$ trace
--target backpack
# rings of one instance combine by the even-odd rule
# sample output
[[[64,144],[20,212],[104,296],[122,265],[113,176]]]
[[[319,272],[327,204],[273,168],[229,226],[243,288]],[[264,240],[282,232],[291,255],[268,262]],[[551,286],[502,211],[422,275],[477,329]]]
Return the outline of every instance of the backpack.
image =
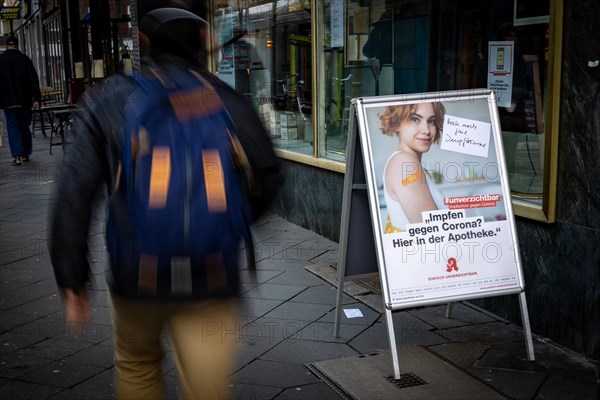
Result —
[[[251,213],[243,181],[246,159],[235,133],[235,126],[214,88],[201,76],[190,71],[177,70],[156,80],[137,73],[133,79],[144,95],[133,106],[120,137],[120,161],[111,200],[107,225],[107,244],[111,263],[113,284],[117,293],[128,296],[171,299],[178,298],[203,298],[231,296],[238,291],[238,249],[241,238],[249,229]]]

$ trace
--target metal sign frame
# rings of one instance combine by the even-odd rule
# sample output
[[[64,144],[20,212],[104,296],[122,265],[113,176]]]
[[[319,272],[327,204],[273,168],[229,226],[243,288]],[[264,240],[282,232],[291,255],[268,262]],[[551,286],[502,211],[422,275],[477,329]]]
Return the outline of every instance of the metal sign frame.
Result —
[[[350,276],[358,276],[376,271],[374,265],[379,269],[386,319],[396,379],[400,378],[399,366],[392,320],[392,311],[422,305],[449,304],[447,317],[450,316],[452,302],[518,293],[528,358],[534,361],[534,354],[524,289],[524,282],[506,167],[496,100],[494,92],[486,89],[361,98],[352,100],[350,113],[351,119],[348,130],[347,165],[344,185],[338,269],[338,293],[334,335],[338,337],[344,280]],[[373,110],[382,111],[388,106],[426,103],[439,102],[463,111],[455,120],[469,122],[470,110],[479,107],[476,114],[484,129],[467,133],[485,133],[485,129],[492,129],[489,133],[488,152],[497,165],[499,175],[494,190],[500,190],[502,198],[508,199],[495,207],[504,213],[503,218],[498,222],[482,216],[459,219],[468,222],[477,220],[480,226],[495,226],[505,246],[509,246],[514,257],[502,257],[500,262],[493,265],[506,273],[506,282],[492,277],[469,283],[464,288],[433,291],[428,295],[397,295],[403,290],[401,281],[411,280],[412,276],[400,275],[395,271],[408,266],[389,259],[390,250],[384,246],[382,214],[376,174],[375,160],[373,154],[372,132],[374,124]],[[475,269],[489,267],[479,258],[470,267]],[[489,121],[482,117],[482,102],[486,102]],[[370,229],[373,235],[373,242],[365,241]],[[359,236],[362,241],[360,246],[351,245]],[[474,207],[489,210],[491,206],[478,204]],[[477,199],[482,196],[465,196],[456,198]],[[423,264],[413,273],[432,266]],[[459,153],[467,150],[454,148],[450,150]],[[452,145],[447,134],[447,148]],[[371,223],[370,228],[364,223],[368,218]],[[448,116],[447,124],[451,125],[453,121]]]

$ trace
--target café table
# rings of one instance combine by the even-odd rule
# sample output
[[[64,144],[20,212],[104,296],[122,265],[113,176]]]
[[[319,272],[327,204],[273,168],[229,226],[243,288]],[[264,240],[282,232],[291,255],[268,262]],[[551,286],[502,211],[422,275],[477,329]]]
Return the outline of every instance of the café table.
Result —
[[[71,119],[74,108],[72,105],[64,105],[61,107],[56,107],[50,111],[52,114],[52,128],[50,136],[50,154],[52,154],[52,146],[62,146],[64,152],[66,152],[67,138],[67,134],[71,124]],[[60,136],[60,142],[54,142],[54,137]]]

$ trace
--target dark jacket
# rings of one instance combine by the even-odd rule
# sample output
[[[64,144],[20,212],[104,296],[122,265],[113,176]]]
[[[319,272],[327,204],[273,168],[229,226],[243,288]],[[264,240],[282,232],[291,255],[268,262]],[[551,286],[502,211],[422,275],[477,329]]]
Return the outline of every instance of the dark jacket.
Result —
[[[136,111],[137,98],[144,95],[143,90],[130,78],[115,75],[99,88],[86,94],[75,112],[73,131],[75,135],[74,143],[67,153],[59,180],[50,220],[51,230],[50,253],[58,286],[79,289],[83,288],[89,278],[90,270],[88,259],[88,237],[95,203],[101,188],[106,188],[104,194],[113,192],[119,157],[120,138],[127,115]],[[280,184],[279,161],[274,152],[269,136],[249,101],[217,78],[204,71],[198,71],[211,83],[223,101],[237,128],[237,135],[262,186],[250,200],[257,218],[271,202]],[[163,63],[187,65],[180,60],[169,59]],[[97,255],[92,248],[91,256]]]
[[[38,76],[30,58],[16,49],[9,48],[0,57],[0,108],[4,108],[16,106],[31,107],[33,101],[41,101],[41,95]]]

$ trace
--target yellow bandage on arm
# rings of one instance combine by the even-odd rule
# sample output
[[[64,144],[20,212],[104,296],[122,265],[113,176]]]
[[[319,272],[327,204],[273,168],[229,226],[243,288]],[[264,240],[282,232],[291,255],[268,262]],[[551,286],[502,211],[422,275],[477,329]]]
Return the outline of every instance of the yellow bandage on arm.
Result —
[[[422,176],[421,171],[418,171],[413,174],[410,175],[403,179],[402,178],[401,184],[404,186],[417,182],[421,177]]]

